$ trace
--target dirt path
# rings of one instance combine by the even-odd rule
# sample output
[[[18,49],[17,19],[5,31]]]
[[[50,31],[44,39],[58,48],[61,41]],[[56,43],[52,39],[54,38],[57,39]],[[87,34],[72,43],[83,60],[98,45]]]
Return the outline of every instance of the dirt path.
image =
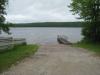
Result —
[[[8,71],[3,73],[4,74],[0,74],[1,75],[100,75],[100,61],[99,57],[94,57],[92,53],[87,51],[83,49],[70,47],[71,46],[59,45],[42,45],[39,50],[35,55],[28,58],[27,58],[17,65],[12,67]]]

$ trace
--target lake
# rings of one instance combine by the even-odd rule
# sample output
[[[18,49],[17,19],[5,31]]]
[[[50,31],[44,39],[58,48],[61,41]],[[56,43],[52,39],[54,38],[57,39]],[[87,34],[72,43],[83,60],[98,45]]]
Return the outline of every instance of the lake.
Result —
[[[31,27],[25,28],[26,27],[22,28],[11,28],[10,32],[13,34],[9,35],[9,36],[14,36],[12,37],[19,38],[26,38],[28,44],[57,44],[58,43],[57,40],[57,35],[65,35],[69,38],[67,39],[73,43],[75,43],[81,40],[83,37],[81,34],[81,29],[83,28],[62,28],[64,27],[60,28],[56,28],[50,27],[51,28],[45,27]],[[2,36],[8,36],[7,34],[4,34],[3,32]]]

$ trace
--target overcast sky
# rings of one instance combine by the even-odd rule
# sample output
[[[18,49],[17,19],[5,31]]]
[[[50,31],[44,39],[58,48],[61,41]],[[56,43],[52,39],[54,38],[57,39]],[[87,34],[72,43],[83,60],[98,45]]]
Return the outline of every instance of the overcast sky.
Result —
[[[76,16],[71,14],[73,13],[68,10],[71,10],[67,7],[68,5],[69,3],[70,5],[71,0],[9,0],[9,4],[7,8],[7,15],[6,17],[8,22],[17,23],[24,23],[29,22],[27,23],[32,22],[60,22],[73,21],[77,21]]]

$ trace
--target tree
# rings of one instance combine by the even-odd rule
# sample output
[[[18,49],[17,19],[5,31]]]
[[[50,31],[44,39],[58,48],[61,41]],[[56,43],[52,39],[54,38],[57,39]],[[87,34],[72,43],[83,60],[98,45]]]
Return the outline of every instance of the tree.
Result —
[[[8,26],[3,22],[5,22],[5,18],[4,15],[6,15],[6,11],[5,11],[7,3],[8,3],[8,0],[0,0],[0,33],[1,31],[2,30],[7,33],[9,33],[9,29]]]
[[[83,36],[84,34],[84,39],[94,42],[100,42],[100,0],[72,0],[72,2],[69,7],[73,10],[70,10],[74,13],[72,14],[77,14],[81,17],[78,19],[84,19],[85,23],[84,22],[85,25],[82,31]]]

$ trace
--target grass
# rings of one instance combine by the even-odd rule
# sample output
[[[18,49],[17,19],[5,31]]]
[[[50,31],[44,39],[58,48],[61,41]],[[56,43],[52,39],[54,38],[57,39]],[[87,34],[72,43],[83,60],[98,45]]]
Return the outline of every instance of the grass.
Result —
[[[28,56],[33,54],[37,51],[38,47],[37,45],[28,45],[24,46],[17,46],[13,48],[13,49],[6,52],[0,53],[0,72],[1,72],[9,68],[10,67],[12,66],[10,65],[17,63],[17,61],[19,61]]]
[[[84,48],[90,51],[96,52],[95,53],[100,55],[100,44],[96,44],[90,43],[81,42],[76,44],[73,46]]]

